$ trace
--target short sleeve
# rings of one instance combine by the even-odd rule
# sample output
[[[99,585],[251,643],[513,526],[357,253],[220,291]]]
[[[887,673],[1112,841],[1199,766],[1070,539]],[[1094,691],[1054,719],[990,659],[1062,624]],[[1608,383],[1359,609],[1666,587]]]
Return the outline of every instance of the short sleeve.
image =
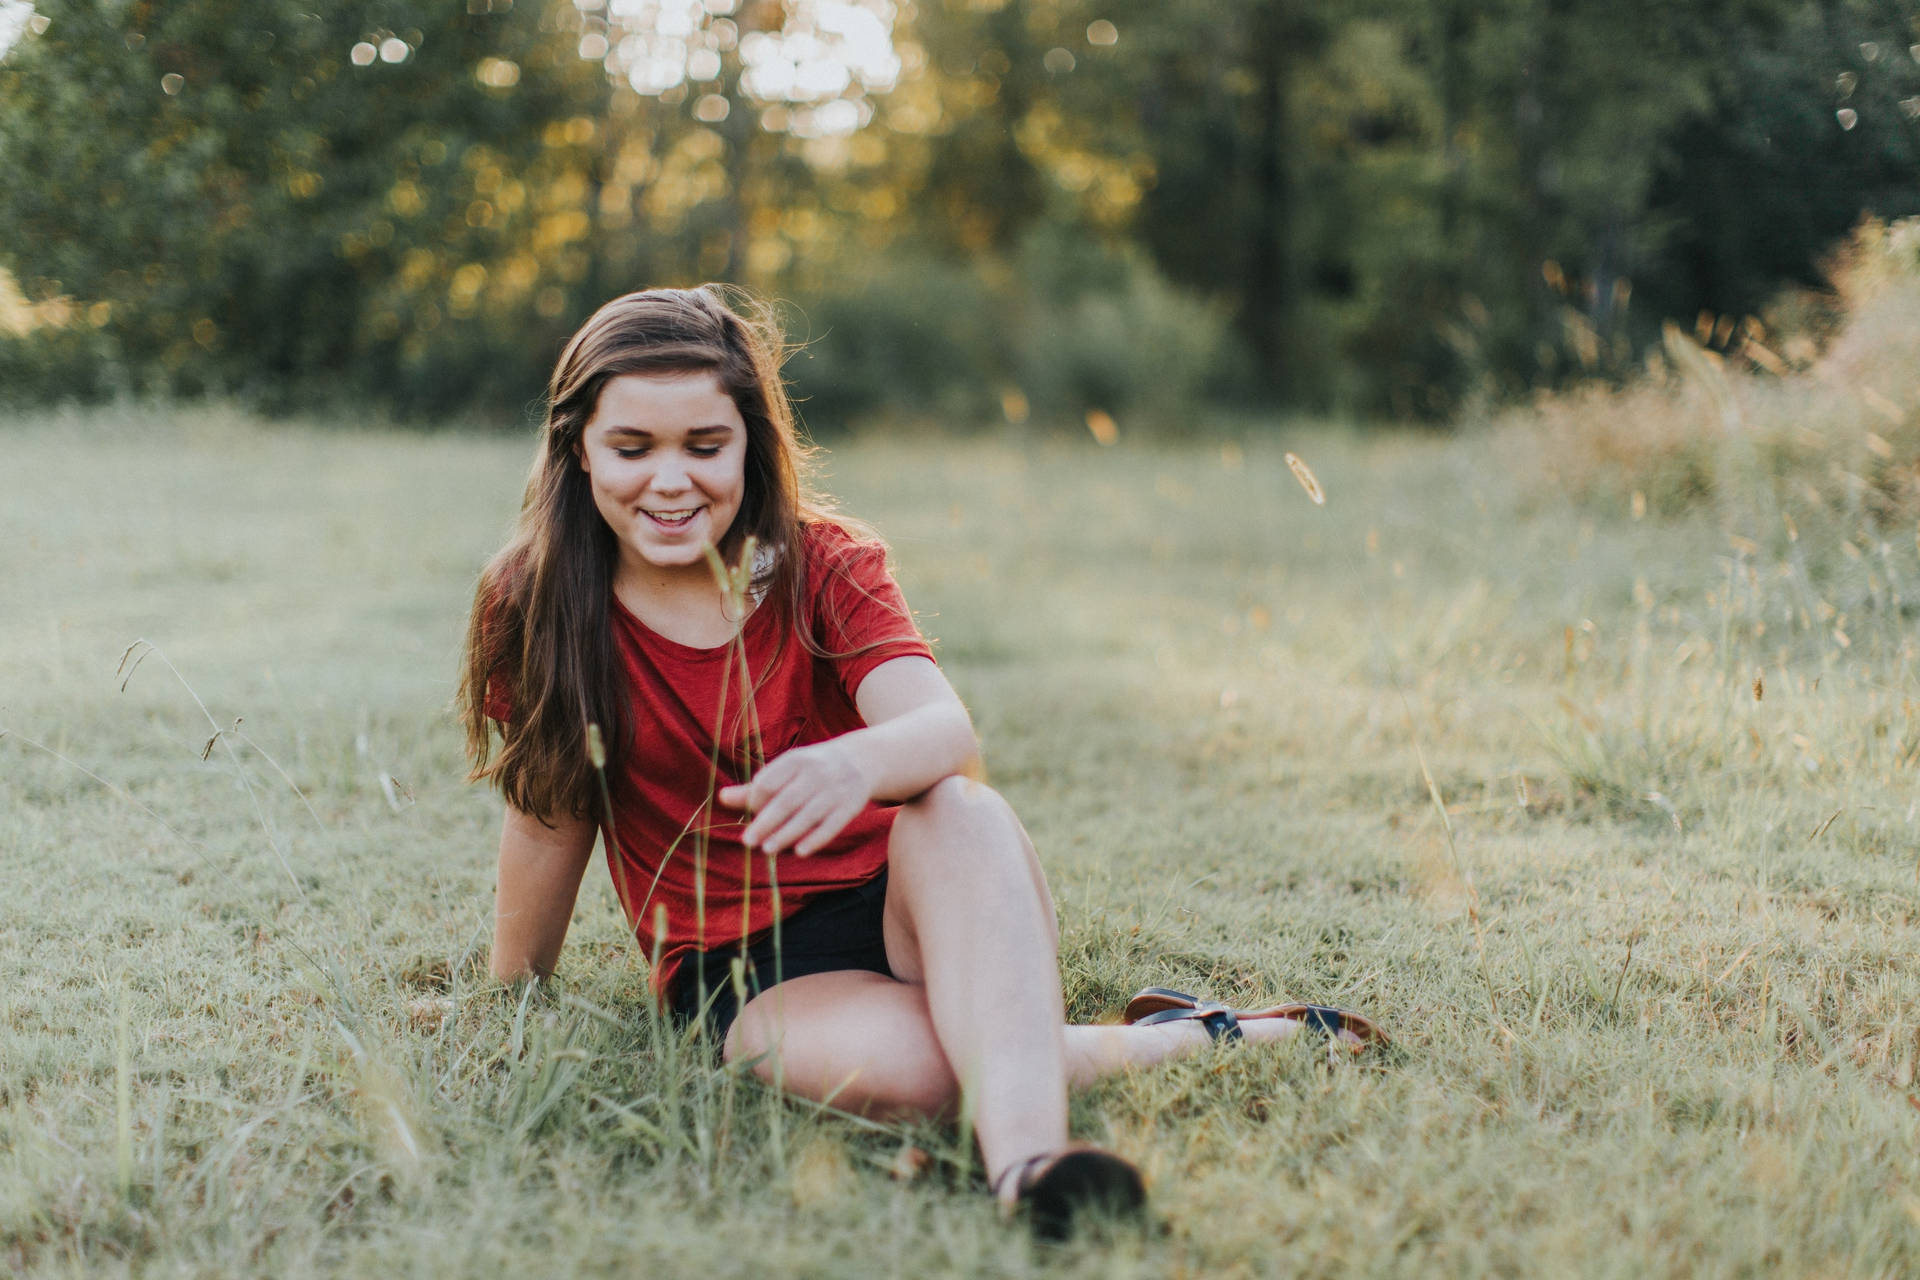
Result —
[[[482,700],[482,709],[486,717],[504,726],[513,719],[515,676],[515,665],[507,652],[512,648],[506,603],[496,597],[484,605],[480,638],[486,655],[488,674]]]
[[[815,554],[809,569],[814,576],[815,638],[829,655],[839,681],[850,701],[867,674],[883,663],[906,655],[933,658],[932,650],[916,624],[901,591],[888,569],[886,549],[880,543],[858,542],[837,526],[818,524],[808,529]]]
[[[490,719],[503,725],[510,723],[513,715],[513,703],[510,679],[504,670],[497,665],[488,676],[483,707],[485,715]]]

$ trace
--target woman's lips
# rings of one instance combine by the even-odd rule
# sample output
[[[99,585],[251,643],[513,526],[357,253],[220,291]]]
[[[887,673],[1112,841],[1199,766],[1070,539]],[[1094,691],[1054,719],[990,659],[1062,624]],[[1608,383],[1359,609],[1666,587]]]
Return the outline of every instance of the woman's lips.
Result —
[[[643,509],[641,513],[657,528],[666,532],[676,532],[688,528],[703,508],[698,507],[687,509],[676,518],[669,518],[667,513],[656,512]]]

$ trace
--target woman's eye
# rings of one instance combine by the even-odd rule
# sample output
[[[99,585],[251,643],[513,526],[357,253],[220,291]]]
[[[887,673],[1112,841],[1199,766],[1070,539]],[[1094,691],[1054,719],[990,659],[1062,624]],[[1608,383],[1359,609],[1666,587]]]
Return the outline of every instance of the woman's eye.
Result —
[[[644,456],[646,449],[639,447],[617,447],[613,450],[619,458],[626,459],[634,459]]]
[[[709,458],[717,456],[721,450],[721,446],[692,446],[689,450],[694,456],[702,458]]]

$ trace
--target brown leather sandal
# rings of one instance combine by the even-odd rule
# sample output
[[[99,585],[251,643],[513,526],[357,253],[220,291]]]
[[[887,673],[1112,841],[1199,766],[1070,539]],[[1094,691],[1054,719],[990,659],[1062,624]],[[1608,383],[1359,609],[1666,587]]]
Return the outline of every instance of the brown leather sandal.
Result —
[[[1151,1025],[1184,1020],[1198,1021],[1215,1041],[1243,1039],[1239,1023],[1248,1019],[1286,1018],[1298,1021],[1305,1028],[1319,1031],[1338,1044],[1340,1031],[1352,1033],[1361,1043],[1350,1046],[1356,1052],[1368,1046],[1387,1044],[1388,1036],[1376,1022],[1354,1011],[1302,1003],[1290,1003],[1259,1010],[1234,1010],[1170,988],[1146,987],[1127,1003],[1123,1016],[1126,1024]]]
[[[1129,1162],[1100,1148],[1079,1144],[1060,1151],[1038,1155],[1003,1169],[992,1184],[993,1194],[1005,1204],[1003,1191],[1012,1180],[1014,1210],[1025,1210],[1035,1235],[1046,1240],[1062,1240],[1072,1235],[1076,1216],[1090,1211],[1117,1217],[1137,1215],[1145,1206],[1145,1189],[1138,1170]]]

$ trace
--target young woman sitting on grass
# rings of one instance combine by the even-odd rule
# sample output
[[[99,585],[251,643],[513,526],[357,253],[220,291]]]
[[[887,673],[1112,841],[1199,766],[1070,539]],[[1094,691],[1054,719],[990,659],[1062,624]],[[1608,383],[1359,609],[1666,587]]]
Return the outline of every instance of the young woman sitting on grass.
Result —
[[[1128,1005],[1129,1026],[1064,1026],[1053,903],[1031,842],[1007,802],[981,782],[971,720],[916,627],[875,538],[808,501],[772,322],[742,318],[711,288],[638,292],[607,303],[569,341],[551,380],[547,419],[514,535],[481,577],[468,634],[460,702],[475,776],[498,784],[508,802],[500,847],[492,972],[503,981],[552,974],[597,833],[604,832],[615,887],[664,1005],[684,1021],[704,1021],[725,1056],[794,1093],[869,1116],[954,1116],[967,1095],[990,1186],[1004,1205],[1026,1205],[1042,1230],[1057,1231],[1088,1202],[1134,1210],[1144,1199],[1138,1172],[1117,1155],[1067,1142],[1067,1089],[1202,1048],[1213,1038],[1278,1039],[1307,1025],[1356,1046],[1380,1033],[1361,1016],[1306,1005],[1238,1012],[1152,988]]]

